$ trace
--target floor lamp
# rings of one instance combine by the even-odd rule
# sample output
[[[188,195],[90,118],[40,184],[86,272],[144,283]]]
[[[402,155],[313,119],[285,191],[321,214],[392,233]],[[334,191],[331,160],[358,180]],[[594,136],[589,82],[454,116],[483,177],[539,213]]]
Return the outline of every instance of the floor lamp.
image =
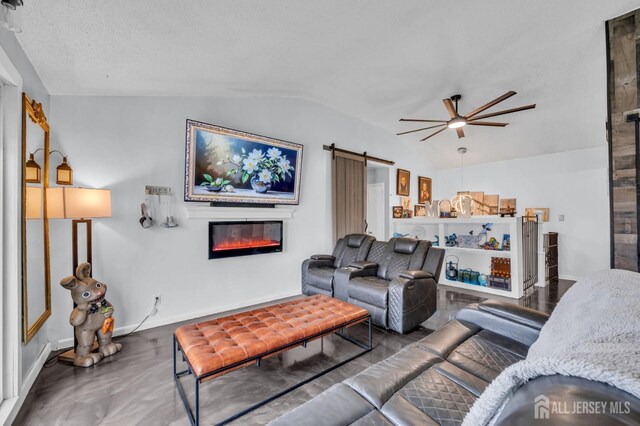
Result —
[[[52,219],[72,219],[72,257],[73,267],[72,274],[74,274],[79,263],[78,228],[80,224],[86,224],[86,262],[92,263],[92,218],[111,218],[111,191],[104,189],[96,189],[69,187],[47,188],[47,218]],[[60,355],[59,360],[73,363],[77,341],[74,334],[74,348]]]

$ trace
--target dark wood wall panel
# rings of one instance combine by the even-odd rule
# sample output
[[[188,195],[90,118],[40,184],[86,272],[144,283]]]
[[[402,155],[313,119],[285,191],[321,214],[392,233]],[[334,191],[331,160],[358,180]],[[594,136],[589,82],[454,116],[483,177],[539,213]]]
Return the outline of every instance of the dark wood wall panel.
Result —
[[[333,188],[333,199],[334,237],[335,240],[351,233],[364,233],[365,229],[366,211],[366,182],[367,177],[366,166],[363,158],[354,157],[347,154],[336,153],[332,164]]]
[[[638,212],[637,193],[638,189],[635,124],[626,122],[624,112],[636,109],[640,106],[640,92],[638,88],[638,62],[640,58],[640,11],[636,11],[608,22],[608,70],[609,126],[611,195],[612,267],[629,270],[638,271]]]

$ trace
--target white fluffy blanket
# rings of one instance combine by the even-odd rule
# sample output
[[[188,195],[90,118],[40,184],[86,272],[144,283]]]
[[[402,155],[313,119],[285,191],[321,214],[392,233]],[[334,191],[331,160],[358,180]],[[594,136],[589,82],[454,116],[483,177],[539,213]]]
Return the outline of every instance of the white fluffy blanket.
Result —
[[[541,376],[558,374],[584,378],[609,384],[640,398],[640,273],[619,270],[608,270],[594,274],[575,283],[561,299],[548,321],[542,329],[539,338],[530,348],[526,359],[515,364],[504,370],[487,388],[464,419],[463,426],[487,425],[494,422],[504,406],[517,389],[529,380]]]

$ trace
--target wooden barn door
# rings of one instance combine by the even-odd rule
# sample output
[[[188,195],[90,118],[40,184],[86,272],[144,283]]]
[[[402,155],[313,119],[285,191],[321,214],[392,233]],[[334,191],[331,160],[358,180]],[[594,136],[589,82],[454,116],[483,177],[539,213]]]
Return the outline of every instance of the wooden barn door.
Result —
[[[366,217],[367,169],[366,162],[364,157],[334,151],[334,157],[332,161],[333,216],[334,228],[334,242],[345,235],[353,233],[365,233],[366,227]]]

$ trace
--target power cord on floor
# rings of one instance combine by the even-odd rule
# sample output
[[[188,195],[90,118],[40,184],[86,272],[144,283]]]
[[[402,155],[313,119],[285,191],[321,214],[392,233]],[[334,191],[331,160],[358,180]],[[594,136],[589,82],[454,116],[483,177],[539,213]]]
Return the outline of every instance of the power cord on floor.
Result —
[[[116,337],[120,338],[129,336],[139,329],[148,319],[151,315],[152,316],[156,315],[158,311],[157,306],[159,302],[159,299],[156,295],[154,302],[154,304],[151,310],[139,324],[132,330],[130,332]],[[43,368],[49,368],[55,364],[60,354],[64,350],[58,350],[55,354],[49,357],[43,364]]]

